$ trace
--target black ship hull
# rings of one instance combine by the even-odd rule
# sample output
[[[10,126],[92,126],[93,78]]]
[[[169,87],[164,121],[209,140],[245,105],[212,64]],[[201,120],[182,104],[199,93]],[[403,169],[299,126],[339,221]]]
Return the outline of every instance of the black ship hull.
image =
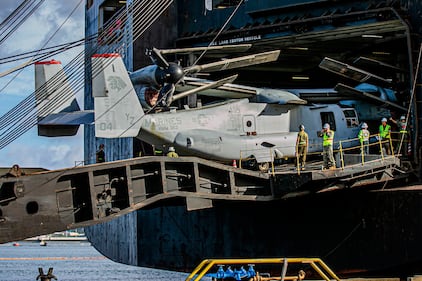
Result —
[[[203,258],[266,257],[320,257],[342,277],[355,275],[364,276],[407,276],[422,273],[422,193],[421,188],[410,187],[395,190],[373,191],[354,188],[309,195],[295,198],[262,202],[240,201],[213,201],[213,208],[191,211],[187,211],[185,199],[169,199],[106,223],[86,229],[87,237],[97,249],[112,260],[132,265],[190,272]],[[396,1],[246,1],[231,22],[231,27],[219,34],[218,41],[222,44],[233,42],[253,43],[255,50],[283,49],[280,63],[260,69],[254,68],[239,70],[240,76],[236,82],[249,85],[304,89],[331,88],[339,83],[355,86],[360,79],[345,75],[343,67],[333,76],[319,66],[325,56],[373,73],[372,78],[380,77],[400,79],[390,85],[398,91],[398,105],[414,101],[412,113],[421,113],[422,95],[418,86],[411,99],[418,51],[421,40],[421,4],[418,0]],[[148,48],[152,46],[173,46],[175,41],[178,47],[205,46],[212,42],[227,19],[227,9],[217,9],[204,13],[201,1],[175,1],[179,5],[144,38],[152,40],[138,40],[137,44],[146,44]],[[287,177],[277,183],[286,191],[296,192],[295,186],[310,181],[306,185],[307,190],[316,190],[312,187],[332,186],[330,182],[320,184],[303,175],[299,178]],[[119,159],[132,148],[132,140],[107,140],[106,147],[110,147],[110,159]],[[93,127],[85,126],[86,147],[85,158],[90,159],[98,140]],[[85,109],[94,109],[92,90],[87,82],[85,97]],[[381,116],[360,116],[362,122],[371,117],[374,124],[370,132],[375,132],[381,118],[390,116],[380,112]],[[96,23],[100,8],[100,3],[88,10],[87,18]],[[419,151],[422,130],[414,130],[413,153]],[[342,98],[327,101],[326,93],[314,97],[316,102],[336,102]],[[90,25],[86,34],[97,34],[98,26]],[[419,116],[414,115],[412,125],[417,129]],[[305,79],[300,83],[292,78],[297,74]],[[156,192],[158,180],[149,182]],[[375,78],[365,82],[383,85]],[[360,113],[369,113],[366,106]],[[222,172],[212,169],[209,174]],[[135,63],[142,59],[137,55]]]
[[[159,205],[137,211],[135,220],[129,220],[125,224],[113,222],[86,229],[87,235],[93,246],[106,256],[115,261],[144,267],[151,267],[179,271],[191,271],[203,258],[268,257],[320,257],[341,277],[357,275],[362,276],[399,275],[404,277],[422,272],[422,259],[420,255],[422,248],[422,187],[409,187],[382,191],[350,190],[332,191],[300,197],[266,202],[249,202],[215,201],[212,208],[194,211],[187,211],[184,201],[180,199],[163,202]],[[108,245],[125,245],[129,241],[118,241],[125,238],[137,240],[131,245],[136,245],[136,262],[121,254],[125,249],[121,248],[113,252]],[[119,234],[122,230],[137,233],[132,237]]]

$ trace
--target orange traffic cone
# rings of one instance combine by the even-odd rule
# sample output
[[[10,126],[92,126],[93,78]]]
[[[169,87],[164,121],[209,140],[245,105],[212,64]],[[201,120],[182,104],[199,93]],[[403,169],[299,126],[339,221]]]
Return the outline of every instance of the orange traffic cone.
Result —
[[[237,165],[236,160],[233,160],[232,162],[232,166],[236,168],[237,168]]]

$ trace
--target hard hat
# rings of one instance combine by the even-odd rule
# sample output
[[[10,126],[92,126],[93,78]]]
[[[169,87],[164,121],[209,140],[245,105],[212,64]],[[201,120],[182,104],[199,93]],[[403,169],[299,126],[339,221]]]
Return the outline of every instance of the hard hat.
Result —
[[[401,116],[400,119],[401,120],[405,120],[406,119],[405,116]]]
[[[361,127],[365,129],[369,128],[368,127],[367,123],[364,122]]]
[[[381,122],[387,122],[387,118],[382,118]]]
[[[175,148],[172,146],[170,146],[168,150],[170,152],[175,152]]]
[[[323,126],[323,129],[329,129],[330,127],[331,126],[327,123],[326,122]]]
[[[305,128],[303,124],[302,123],[299,127],[299,130],[304,130]]]

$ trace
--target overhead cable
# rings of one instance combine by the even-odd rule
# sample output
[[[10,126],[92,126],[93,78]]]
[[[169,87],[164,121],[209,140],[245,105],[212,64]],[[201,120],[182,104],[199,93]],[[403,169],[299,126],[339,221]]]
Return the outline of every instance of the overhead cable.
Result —
[[[84,87],[84,74],[79,68],[85,66],[85,57],[82,53],[78,55],[79,59],[74,60],[63,68],[64,70],[61,75],[56,75],[47,82],[58,83],[54,90],[59,91],[64,82],[68,81],[70,86],[68,90],[58,94],[52,99],[43,103],[39,99],[45,91],[45,85],[41,86],[38,90],[29,96],[23,103],[18,105],[15,110],[9,111],[10,113],[0,117],[0,124],[9,124],[0,128],[4,130],[1,135],[0,144],[0,150],[31,128],[37,124],[37,115],[47,115],[52,112],[73,97],[73,91],[78,91]],[[171,4],[172,0],[165,1],[157,1],[145,3],[145,1],[135,1],[126,8],[131,11],[133,16],[133,22],[138,24],[133,26],[133,36],[129,43],[133,43],[159,16],[167,7]],[[123,20],[126,16],[124,10],[119,12],[118,16],[104,27],[103,34],[98,34],[97,39],[108,32],[109,28],[116,24],[117,20]],[[109,36],[104,43],[111,46],[104,51],[112,52],[113,44],[117,41],[122,39],[123,34],[119,34],[113,41],[112,36]],[[97,48],[93,48],[89,57],[97,51]],[[68,73],[69,77],[61,77],[64,73]],[[93,78],[99,73],[92,73]],[[67,70],[71,70],[70,75]],[[141,17],[146,14],[148,16]],[[125,18],[125,22],[129,19]],[[36,105],[34,108],[34,100]]]
[[[26,14],[22,15],[18,15],[17,19],[12,20],[8,20],[12,22],[11,23],[0,35],[0,45],[16,31],[34,12],[44,1],[45,0],[40,0],[39,2],[35,4],[35,6],[30,9],[30,7],[25,8],[24,7],[23,12],[27,12]],[[33,2],[35,1],[30,1]]]

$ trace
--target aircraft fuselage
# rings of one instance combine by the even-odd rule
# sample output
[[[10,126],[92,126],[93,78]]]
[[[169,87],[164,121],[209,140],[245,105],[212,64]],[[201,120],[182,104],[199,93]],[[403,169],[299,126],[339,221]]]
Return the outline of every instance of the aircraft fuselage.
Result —
[[[321,130],[323,123],[329,123],[337,129],[336,140],[342,140],[355,138],[359,132],[357,116],[352,121],[345,117],[343,109],[336,105],[313,106],[255,103],[249,102],[247,98],[238,100],[231,100],[199,108],[183,110],[176,110],[144,115],[138,139],[164,147],[172,145],[182,154],[195,155],[221,161],[229,161],[235,159],[254,157],[259,162],[271,161],[275,158],[288,158],[295,157],[295,144],[299,125],[304,123],[309,135],[309,152],[322,151],[322,139],[317,136],[317,131]]]

